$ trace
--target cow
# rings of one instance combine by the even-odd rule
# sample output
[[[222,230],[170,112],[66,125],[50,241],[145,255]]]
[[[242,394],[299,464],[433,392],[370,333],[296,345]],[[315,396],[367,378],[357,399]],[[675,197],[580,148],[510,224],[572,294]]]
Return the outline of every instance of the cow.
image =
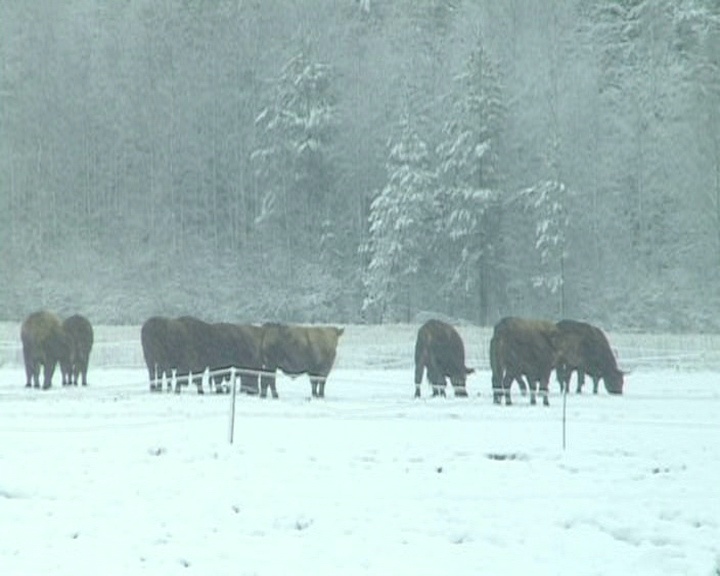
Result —
[[[418,331],[415,349],[415,398],[421,397],[420,388],[425,370],[427,370],[427,377],[432,387],[433,396],[444,396],[448,377],[452,385],[456,397],[467,397],[466,382],[467,375],[475,371],[465,366],[465,355],[463,341],[454,327],[439,320],[431,319],[424,323]]]
[[[261,353],[264,373],[260,380],[260,396],[265,398],[269,387],[274,398],[278,398],[275,373],[278,369],[293,377],[307,372],[310,380],[312,397],[323,398],[327,378],[334,363],[338,341],[345,328],[331,327],[312,327],[274,323],[265,323],[262,327]]]
[[[218,359],[222,354],[216,347],[216,331],[212,324],[191,316],[183,316],[177,319],[178,323],[184,327],[186,339],[182,348],[184,364],[182,375],[188,375],[187,384],[191,378],[197,388],[198,394],[204,394],[203,383],[203,376],[208,367],[212,370],[215,366],[220,367],[227,367]],[[176,393],[181,389],[176,384]]]
[[[557,322],[558,334],[556,344],[558,353],[557,362],[557,377],[563,390],[568,390],[572,372],[577,370],[578,378],[576,392],[581,393],[586,373],[593,379],[593,393],[598,394],[599,380],[603,380],[607,392],[611,394],[622,394],[624,381],[624,372],[618,368],[615,357],[604,333],[598,328],[588,323],[572,320],[562,320]]]
[[[169,337],[169,319],[161,316],[153,316],[144,322],[141,328],[141,342],[144,358],[148,372],[151,392],[161,391],[163,378],[167,379],[169,387],[173,369],[170,362]]]
[[[21,337],[26,376],[26,387],[40,388],[39,375],[41,364],[43,368],[43,389],[49,389],[52,384],[52,379],[57,363],[70,355],[70,341],[62,326],[60,319],[54,314],[44,309],[30,314],[23,322],[21,326]]]
[[[141,340],[144,357],[148,371],[151,391],[161,391],[163,376],[166,380],[168,390],[171,390],[173,375],[175,373],[175,391],[179,392],[181,383],[187,383],[193,358],[195,354],[190,335],[185,325],[178,320],[160,316],[154,316],[147,320],[141,328]]]
[[[241,386],[240,390],[248,394],[259,394],[259,373],[262,369],[261,345],[262,341],[262,328],[258,326],[227,323],[212,324],[214,343],[214,347],[210,361],[209,366],[211,372],[233,367],[238,368]],[[222,391],[221,386],[226,376],[222,374],[215,374],[210,377],[215,385],[216,392]]]
[[[490,344],[490,361],[492,373],[493,402],[499,405],[504,394],[506,406],[511,404],[510,387],[513,380],[521,381],[523,377],[527,378],[530,391],[530,403],[536,405],[536,392],[539,384],[540,393],[543,397],[543,405],[549,405],[548,392],[548,382],[556,361],[555,340],[559,330],[554,322],[513,317],[505,317],[495,325]]]
[[[64,386],[77,385],[80,377],[83,386],[87,386],[87,375],[90,353],[92,348],[94,337],[92,326],[88,319],[81,315],[77,314],[65,319],[62,323],[62,327],[70,342],[70,352],[68,356],[62,358],[60,362]]]

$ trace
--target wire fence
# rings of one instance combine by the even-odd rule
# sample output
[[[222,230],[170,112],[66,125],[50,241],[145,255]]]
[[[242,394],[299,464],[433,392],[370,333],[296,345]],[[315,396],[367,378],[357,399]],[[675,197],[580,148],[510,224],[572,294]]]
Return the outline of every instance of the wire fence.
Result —
[[[621,369],[628,371],[650,368],[672,368],[680,370],[707,369],[720,371],[720,335],[710,334],[633,334],[619,333],[608,335]],[[335,366],[339,368],[397,369],[413,367],[414,359],[416,328],[411,325],[393,326],[387,328],[380,326],[349,326],[340,341]],[[110,327],[109,333],[99,327],[96,331],[100,337],[93,346],[90,359],[91,366],[97,368],[144,368],[145,364],[138,329]],[[488,328],[470,327],[458,327],[465,343],[467,365],[478,370],[489,370],[489,348],[492,330]],[[18,340],[0,339],[0,367],[23,367],[22,346]],[[137,338],[129,338],[133,332],[137,332]]]

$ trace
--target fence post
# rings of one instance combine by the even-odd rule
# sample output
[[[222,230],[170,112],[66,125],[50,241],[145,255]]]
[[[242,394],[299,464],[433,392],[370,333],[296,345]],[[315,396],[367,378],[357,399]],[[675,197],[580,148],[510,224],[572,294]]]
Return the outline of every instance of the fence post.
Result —
[[[231,406],[230,427],[229,440],[230,444],[233,444],[234,440],[235,414],[236,395],[235,368],[231,366],[230,371],[230,381],[232,389],[231,400]]]
[[[566,449],[566,420],[567,422],[566,414],[567,400],[567,396],[569,385],[569,379],[568,382],[564,385],[563,390],[563,405],[562,428],[562,443],[563,451],[567,450]]]

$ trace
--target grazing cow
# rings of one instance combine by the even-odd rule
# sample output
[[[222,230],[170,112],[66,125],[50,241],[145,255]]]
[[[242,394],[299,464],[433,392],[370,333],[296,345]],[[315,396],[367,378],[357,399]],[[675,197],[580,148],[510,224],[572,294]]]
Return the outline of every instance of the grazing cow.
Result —
[[[454,389],[454,395],[460,397],[467,397],[466,376],[475,370],[465,367],[465,355],[463,341],[454,327],[444,322],[437,320],[429,320],[420,327],[416,340],[415,355],[415,397],[421,397],[420,388],[425,370],[427,368],[427,377],[432,387],[433,396],[444,396],[448,377]]]
[[[42,388],[49,389],[52,384],[52,379],[56,365],[60,360],[70,355],[70,344],[68,336],[64,332],[60,319],[53,313],[46,311],[39,311],[29,315],[21,325],[21,337],[26,375],[26,387],[40,388],[39,377],[40,366],[43,366],[44,377]]]
[[[555,365],[555,339],[559,330],[553,322],[509,317],[503,319],[495,325],[494,331],[490,344],[490,361],[492,372],[493,401],[499,405],[504,392],[505,404],[511,404],[510,387],[513,380],[520,382],[522,378],[526,377],[530,388],[532,405],[536,403],[536,393],[538,385],[545,405],[549,405],[548,395],[548,384],[550,375]]]
[[[278,369],[288,375],[296,376],[307,372],[311,383],[311,392],[313,397],[324,397],[325,383],[335,360],[338,341],[345,329],[334,327],[310,327],[272,323],[267,323],[262,326],[262,335],[261,352],[264,371],[268,372],[260,378],[260,397],[266,397],[268,386],[274,398],[278,397],[275,382],[275,374]]]
[[[556,324],[558,332],[556,344],[558,352],[557,365],[557,377],[563,390],[568,389],[572,372],[577,370],[578,380],[576,392],[581,394],[585,373],[593,378],[593,393],[598,394],[599,379],[603,379],[606,390],[611,394],[622,394],[624,381],[624,373],[618,368],[615,357],[604,333],[598,328],[587,323],[571,320],[562,320]]]
[[[76,314],[64,320],[62,326],[70,342],[70,354],[60,361],[63,380],[63,385],[77,385],[80,377],[83,386],[87,386],[87,373],[90,354],[94,339],[92,324],[83,316]]]
[[[211,371],[226,369],[234,367],[240,370],[240,391],[249,394],[259,394],[258,378],[258,372],[262,370],[261,344],[262,340],[262,328],[258,326],[226,323],[213,324],[214,338],[214,345],[213,356],[210,361],[209,367]],[[212,377],[215,385],[216,392],[220,392],[222,383],[226,378],[223,374],[217,374]]]

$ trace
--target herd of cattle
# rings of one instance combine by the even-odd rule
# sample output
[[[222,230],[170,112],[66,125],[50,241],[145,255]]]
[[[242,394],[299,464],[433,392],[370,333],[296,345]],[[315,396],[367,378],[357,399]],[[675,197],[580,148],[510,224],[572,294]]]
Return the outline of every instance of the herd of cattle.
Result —
[[[39,377],[40,367],[43,366],[44,378],[42,387],[46,389],[50,387],[56,365],[60,363],[63,385],[77,385],[80,377],[83,386],[87,386],[87,370],[94,337],[92,326],[86,318],[80,315],[73,315],[62,321],[54,314],[47,311],[39,311],[27,316],[21,327],[21,337],[26,375],[26,387],[40,387]]]
[[[555,323],[549,321],[511,317],[505,317],[495,325],[489,348],[494,403],[500,404],[504,396],[505,404],[511,404],[510,388],[513,381],[517,382],[523,394],[530,390],[530,402],[535,405],[538,389],[545,405],[549,405],[548,388],[551,372],[555,370],[562,389],[567,392],[572,373],[577,372],[577,393],[581,392],[586,374],[591,376],[594,382],[593,392],[598,393],[599,380],[603,380],[607,391],[612,394],[622,394],[624,374],[618,367],[606,336],[599,328],[583,322],[565,320]],[[444,395],[448,378],[456,396],[467,397],[466,376],[474,370],[465,366],[463,343],[455,328],[439,320],[429,320],[418,331],[415,353],[415,397],[420,396],[420,387],[425,369],[434,395]]]
[[[269,388],[274,399],[278,397],[275,382],[276,371],[280,370],[289,375],[309,374],[312,397],[324,397],[326,380],[334,363],[338,341],[345,329],[334,327],[312,327],[272,323],[257,325],[222,323],[211,324],[190,316],[177,318],[153,317],[144,323],[141,330],[141,341],[152,392],[161,390],[163,377],[168,384],[175,373],[175,391],[192,380],[199,393],[203,392],[203,374],[209,369],[211,382],[217,391],[228,390],[223,381],[230,378],[229,368],[238,368],[241,391],[266,397]]]
[[[156,316],[146,321],[141,328],[141,340],[151,391],[162,391],[164,381],[170,390],[174,379],[176,393],[192,382],[202,394],[204,373],[209,370],[208,381],[217,393],[235,386],[228,383],[233,368],[237,370],[241,392],[266,397],[269,389],[274,399],[278,397],[275,381],[277,370],[292,376],[307,374],[310,380],[312,397],[324,398],[326,381],[335,361],[338,342],[345,329],[331,326],[305,326],[271,323],[260,325],[206,322],[191,316],[172,318]],[[509,317],[495,324],[489,348],[494,403],[511,403],[510,387],[516,381],[524,395],[529,389],[531,403],[535,404],[538,390],[547,406],[550,374],[555,370],[562,389],[567,391],[572,373],[577,372],[577,392],[581,392],[586,373],[593,379],[595,394],[602,379],[609,394],[622,394],[623,376],[605,335],[600,329],[584,322],[565,320],[555,323],[549,321]],[[40,311],[32,314],[22,323],[21,332],[27,387],[40,387],[40,365],[44,370],[43,389],[50,388],[56,365],[60,363],[63,385],[87,385],[87,369],[93,342],[93,330],[89,321],[78,314],[62,321],[52,312]],[[463,341],[454,326],[438,320],[428,320],[418,331],[415,349],[415,396],[420,398],[422,381],[425,373],[435,395],[444,396],[448,379],[456,396],[467,397],[466,377],[475,370],[466,367]]]

